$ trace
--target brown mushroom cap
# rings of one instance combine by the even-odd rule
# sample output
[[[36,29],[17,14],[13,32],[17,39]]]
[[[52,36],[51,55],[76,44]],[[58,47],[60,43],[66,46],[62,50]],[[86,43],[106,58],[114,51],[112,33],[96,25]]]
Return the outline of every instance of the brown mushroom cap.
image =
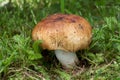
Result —
[[[87,48],[91,41],[92,33],[92,29],[89,23],[83,18],[82,17],[70,14],[71,15],[65,14],[55,14],[50,16],[49,16],[41,21],[41,22],[38,23],[33,30],[32,35],[33,40],[43,40],[43,41],[42,45],[43,49],[54,50],[58,49],[68,51],[75,52],[75,51]]]

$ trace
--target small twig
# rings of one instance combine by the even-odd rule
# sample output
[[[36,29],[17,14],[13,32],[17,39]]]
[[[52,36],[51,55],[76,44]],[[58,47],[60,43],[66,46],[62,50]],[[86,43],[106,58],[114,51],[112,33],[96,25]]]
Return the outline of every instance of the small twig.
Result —
[[[85,71],[85,67],[83,66],[84,67],[79,67],[77,66],[75,70],[72,71],[73,77],[77,76],[81,74]]]
[[[19,72],[23,70],[23,69],[20,68],[20,69],[9,68],[8,74],[14,72]]]
[[[25,69],[35,74],[35,75],[43,80],[47,80],[41,75],[37,75],[38,73],[26,67],[23,68]],[[28,74],[28,76],[29,76],[29,75]]]
[[[32,79],[38,80],[38,79],[32,76],[28,73],[27,72],[23,72],[23,74],[24,74]]]

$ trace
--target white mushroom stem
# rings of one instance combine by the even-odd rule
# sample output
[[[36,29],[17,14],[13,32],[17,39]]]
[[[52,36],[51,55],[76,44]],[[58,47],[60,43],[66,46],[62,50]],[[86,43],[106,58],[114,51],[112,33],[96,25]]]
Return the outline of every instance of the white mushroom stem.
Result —
[[[55,50],[55,54],[60,63],[64,66],[62,67],[69,68],[74,68],[79,62],[79,60],[76,54],[77,53],[62,51],[64,50]]]

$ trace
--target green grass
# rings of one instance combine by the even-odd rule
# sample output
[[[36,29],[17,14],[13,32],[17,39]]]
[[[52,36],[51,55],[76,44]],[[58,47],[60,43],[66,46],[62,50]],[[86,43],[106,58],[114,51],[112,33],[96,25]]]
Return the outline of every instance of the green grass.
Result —
[[[71,80],[120,80],[120,6],[119,8],[120,3],[119,0],[65,0],[36,0],[32,1],[28,0],[11,0],[12,2],[2,7],[0,7],[0,80]],[[81,62],[80,66],[82,67],[77,71],[79,73],[73,72],[75,71],[68,72],[63,70],[55,57],[55,56],[52,51],[45,51],[41,49],[41,48],[37,45],[41,43],[41,41],[33,42],[31,36],[31,32],[35,25],[42,19],[49,15],[56,13],[61,13],[74,14],[82,16],[88,20],[90,22],[93,29],[93,35],[92,42],[89,48],[90,49],[79,51],[77,53],[79,58]],[[4,1],[5,0],[0,0],[0,3]]]

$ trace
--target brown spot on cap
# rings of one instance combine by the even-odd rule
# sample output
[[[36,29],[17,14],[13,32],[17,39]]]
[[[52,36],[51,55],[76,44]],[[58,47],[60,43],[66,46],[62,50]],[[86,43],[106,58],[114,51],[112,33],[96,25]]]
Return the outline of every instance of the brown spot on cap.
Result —
[[[59,21],[65,19],[63,18],[65,17],[61,16],[56,18],[55,17],[54,22]]]
[[[71,19],[71,22],[75,23],[76,21],[73,19]]]
[[[79,28],[83,30],[83,26],[80,24],[79,23]]]

